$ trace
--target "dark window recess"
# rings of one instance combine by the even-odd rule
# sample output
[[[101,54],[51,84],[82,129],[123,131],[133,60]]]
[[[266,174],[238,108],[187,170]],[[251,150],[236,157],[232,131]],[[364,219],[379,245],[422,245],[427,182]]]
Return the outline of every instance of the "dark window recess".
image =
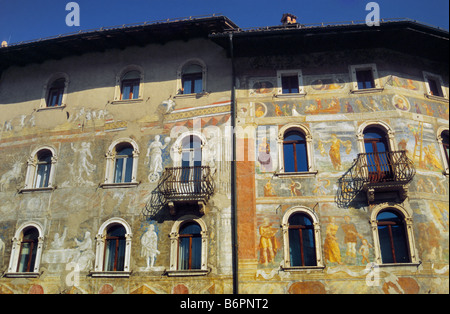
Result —
[[[357,83],[358,85],[358,89],[366,89],[375,88],[375,84],[372,72],[372,70],[368,69],[370,70],[357,70],[356,73]]]

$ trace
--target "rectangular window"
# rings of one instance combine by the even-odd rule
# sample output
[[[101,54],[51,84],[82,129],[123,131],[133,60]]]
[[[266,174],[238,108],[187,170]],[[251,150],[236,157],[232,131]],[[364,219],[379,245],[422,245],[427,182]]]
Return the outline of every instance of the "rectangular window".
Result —
[[[300,69],[295,70],[281,70],[277,71],[277,94],[281,96],[285,96],[289,97],[289,95],[296,96],[300,94],[304,95],[305,94],[303,86],[302,73]]]
[[[299,93],[299,86],[298,75],[291,75],[287,76],[282,76],[281,80],[282,84],[282,93],[285,94],[295,93]]]
[[[183,93],[183,94],[187,94],[202,93],[203,91],[202,73],[193,73],[191,74],[184,74],[182,79]]]
[[[428,83],[431,96],[432,95],[441,97],[443,96],[442,89],[440,85],[435,78],[427,78]]]
[[[357,91],[365,92],[369,92],[380,91],[382,88],[379,80],[378,73],[376,66],[376,64],[362,64],[358,65],[353,65],[349,66],[352,83],[352,88],[351,92],[359,92]]]
[[[122,100],[126,100],[137,99],[139,98],[139,90],[140,80],[124,80],[122,83]]]
[[[375,88],[375,84],[374,79],[372,74],[372,70],[368,69],[369,70],[357,70],[356,73],[357,82],[358,88],[359,90],[364,89]]]
[[[64,88],[52,88],[51,90],[50,88],[47,105],[49,107],[54,107],[61,106],[62,104],[62,99],[64,91]]]

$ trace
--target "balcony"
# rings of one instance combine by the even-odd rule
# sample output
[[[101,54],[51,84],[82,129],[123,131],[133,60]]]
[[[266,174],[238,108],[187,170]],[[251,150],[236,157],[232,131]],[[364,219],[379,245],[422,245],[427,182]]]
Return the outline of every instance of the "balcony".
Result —
[[[356,197],[362,191],[366,191],[368,202],[371,203],[375,201],[375,193],[380,192],[387,192],[398,191],[401,198],[406,198],[407,189],[407,185],[413,178],[415,174],[415,169],[414,164],[407,156],[405,151],[396,151],[392,152],[370,153],[359,153],[352,166],[338,181],[338,191],[336,199],[339,206],[344,207],[348,206]]]
[[[201,213],[204,214],[204,209],[209,199],[214,194],[214,185],[210,167],[206,166],[194,166],[192,167],[177,167],[165,168],[158,185],[158,189],[165,203],[169,208],[172,215],[176,214],[176,204],[180,205],[193,204],[198,205]]]

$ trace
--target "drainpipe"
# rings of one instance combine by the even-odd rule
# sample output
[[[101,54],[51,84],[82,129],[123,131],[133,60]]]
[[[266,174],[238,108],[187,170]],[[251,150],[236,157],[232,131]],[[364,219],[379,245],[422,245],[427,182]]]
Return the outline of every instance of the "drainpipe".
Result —
[[[235,74],[234,51],[233,42],[233,34],[229,33],[229,39],[230,43],[229,50],[232,68],[232,75],[231,98],[231,114],[232,150],[231,173],[231,212],[232,244],[232,265],[233,287],[233,294],[238,294],[238,246],[237,227],[237,223],[236,180],[236,136],[235,132],[236,122],[236,113],[235,90],[235,85],[236,81]]]

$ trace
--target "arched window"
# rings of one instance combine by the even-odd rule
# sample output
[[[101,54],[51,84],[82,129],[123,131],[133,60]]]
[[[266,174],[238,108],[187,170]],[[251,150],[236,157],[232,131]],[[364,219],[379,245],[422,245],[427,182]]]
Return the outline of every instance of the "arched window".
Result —
[[[120,218],[113,218],[103,223],[96,238],[96,245],[95,270],[92,275],[96,277],[103,276],[129,276],[130,272],[131,239],[132,238],[131,229],[127,222]]]
[[[390,209],[388,209],[381,212],[377,215],[377,223],[379,242],[381,253],[382,263],[407,263],[411,262],[406,231],[403,217],[397,211]]]
[[[314,212],[307,208],[302,206],[295,206],[287,211],[283,218],[282,226],[283,230],[284,252],[284,264],[283,268],[287,270],[301,268],[323,268],[321,247],[320,228],[317,215],[314,214]]]
[[[114,101],[113,103],[139,101],[143,99],[144,79],[144,73],[143,68],[137,65],[129,65],[124,67],[121,71],[117,73],[116,78]]]
[[[123,183],[132,181],[133,157],[133,146],[128,143],[122,143],[116,146],[114,174],[114,183]]]
[[[182,161],[181,165],[182,167],[181,178],[181,182],[193,182],[194,184],[201,185],[201,176],[202,172],[201,168],[202,164],[202,143],[200,138],[194,135],[189,135],[184,138],[182,142]]]
[[[125,228],[119,224],[108,227],[105,240],[104,265],[104,271],[123,271],[125,262],[125,254],[126,240],[125,236],[126,232]]]
[[[198,95],[206,92],[206,66],[202,60],[196,58],[187,61],[178,68],[177,75],[177,95]]]
[[[313,146],[311,133],[307,126],[296,124],[287,124],[279,129],[278,135],[279,169],[277,175],[286,175],[284,176],[293,175],[312,175],[318,172],[314,170]]]
[[[388,179],[393,175],[391,157],[389,153],[390,150],[389,145],[389,141],[386,132],[380,128],[374,127],[369,127],[364,130],[364,145],[367,163],[369,178],[370,182],[379,182]]]
[[[379,264],[402,264],[400,263],[418,264],[418,257],[414,242],[413,222],[411,216],[411,210],[407,210],[399,205],[385,205],[381,204],[372,208],[371,218],[370,222],[372,227],[374,242],[375,261]]]
[[[52,158],[53,156],[50,150],[44,149],[37,153],[36,173],[35,177],[34,188],[48,187],[52,163]]]
[[[61,106],[65,89],[66,81],[64,78],[60,78],[53,81],[48,90],[47,103],[47,107],[54,107]]]
[[[11,258],[6,276],[12,277],[17,276],[35,277],[39,276],[39,270],[43,244],[42,227],[37,223],[26,223],[18,229],[13,239]]]
[[[284,172],[305,172],[309,170],[307,150],[307,145],[306,138],[304,133],[296,129],[287,131],[284,135],[283,143],[284,165]]]
[[[316,266],[315,242],[314,237],[314,228],[312,220],[304,213],[296,213],[289,218],[289,242],[290,262],[292,267],[301,266]]]
[[[203,82],[202,67],[197,64],[189,64],[184,66],[182,72],[182,90],[183,94],[188,94],[201,93],[203,90]]]
[[[134,70],[128,72],[124,74],[121,80],[121,100],[139,99],[139,91],[141,80],[141,74],[138,70]]]
[[[42,189],[52,189],[54,185],[54,181],[56,160],[57,160],[55,150],[51,147],[43,147],[34,151],[30,157],[28,161],[28,165],[24,188],[23,191],[29,190]]]
[[[201,236],[201,227],[197,223],[193,222],[189,222],[182,225],[180,229],[179,235],[178,248],[178,269],[182,270],[201,269],[201,245],[202,241]]]
[[[136,177],[137,175],[137,168],[139,152],[136,142],[130,139],[120,139],[113,142],[106,155],[107,161],[105,175],[105,180],[102,186],[105,187],[114,187],[135,185],[138,184]]]
[[[51,108],[57,108],[66,105],[66,99],[69,82],[69,77],[66,73],[58,72],[51,75],[43,87],[41,100],[39,105],[40,109]]]
[[[17,269],[17,272],[33,272],[36,260],[38,243],[39,233],[37,229],[33,227],[30,227],[23,231],[20,245],[19,258]]]
[[[186,218],[182,217],[174,223],[170,236],[171,242],[170,265],[169,276],[173,276],[204,275],[208,272],[207,262],[208,252],[208,244],[207,229],[205,224],[202,219],[192,218],[184,219]]]

